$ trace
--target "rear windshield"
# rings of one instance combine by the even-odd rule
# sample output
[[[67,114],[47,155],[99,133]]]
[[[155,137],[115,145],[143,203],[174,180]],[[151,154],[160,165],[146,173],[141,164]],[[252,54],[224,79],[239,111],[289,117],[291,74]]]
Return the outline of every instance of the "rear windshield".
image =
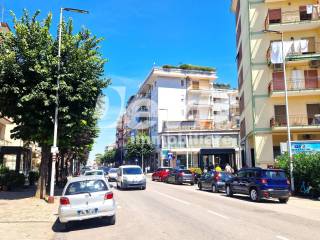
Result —
[[[190,174],[191,174],[193,173],[189,170],[180,170],[181,173]]]
[[[268,170],[263,172],[264,177],[271,179],[286,179],[286,177],[285,172],[281,171],[278,171]]]
[[[91,172],[85,172],[85,176],[98,175],[103,175],[103,172],[101,171],[93,171]]]
[[[117,168],[113,168],[109,170],[109,173],[116,173],[118,169]]]
[[[123,168],[123,174],[126,175],[131,175],[142,174],[142,172],[140,168]]]
[[[100,180],[85,180],[87,181],[82,181],[70,183],[67,188],[65,194],[66,195],[72,195],[85,193],[89,193],[103,191],[107,191],[108,189],[108,188],[104,181]]]

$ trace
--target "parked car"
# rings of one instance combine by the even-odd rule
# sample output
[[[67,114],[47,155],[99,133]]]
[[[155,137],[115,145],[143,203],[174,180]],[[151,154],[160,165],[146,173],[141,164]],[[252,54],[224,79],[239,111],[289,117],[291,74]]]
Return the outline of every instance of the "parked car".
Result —
[[[267,199],[270,198],[277,198],[281,203],[285,203],[289,200],[290,194],[290,184],[283,170],[275,169],[249,168],[246,168],[240,170],[237,175],[233,177],[226,182],[226,194],[230,197],[234,194],[242,194],[249,195],[252,201],[258,201],[263,198]]]
[[[101,176],[105,176],[105,174],[103,170],[88,170],[90,171],[85,171],[83,175],[86,176],[97,175]]]
[[[85,175],[83,174],[87,171],[89,171],[93,169],[90,167],[83,167],[80,172],[80,175]]]
[[[160,167],[162,168],[158,168],[152,175],[152,181],[158,180],[156,181],[162,181],[160,182],[164,181],[169,174],[169,172],[173,170],[173,168],[167,167]]]
[[[99,175],[93,175],[89,176],[85,176],[75,177],[69,180],[66,185],[63,191],[60,199],[60,203],[58,211],[59,218],[60,222],[64,224],[67,229],[70,222],[75,221],[79,221],[94,218],[101,218],[106,220],[110,225],[114,225],[116,220],[116,208],[115,201],[113,197],[113,193],[108,183],[103,176]]]
[[[191,185],[194,185],[194,175],[190,170],[180,169],[175,169],[177,170],[170,171],[168,177],[166,178],[166,182],[169,183],[179,184],[188,183]]]
[[[102,166],[97,169],[104,171],[104,173],[106,176],[111,168],[106,166]]]
[[[135,165],[123,165],[125,166],[120,166],[117,172],[117,188],[122,189],[135,188],[139,188],[143,190],[147,189],[146,188],[146,178],[142,171],[142,170],[139,166]]]
[[[199,189],[202,190],[210,190],[213,192],[218,192],[222,190],[225,190],[225,185],[226,181],[232,178],[233,176],[231,173],[223,172],[209,171],[211,172],[206,173],[200,177],[198,184]]]
[[[117,179],[117,174],[118,168],[111,168],[110,170],[109,168],[108,177],[109,182],[115,182]]]

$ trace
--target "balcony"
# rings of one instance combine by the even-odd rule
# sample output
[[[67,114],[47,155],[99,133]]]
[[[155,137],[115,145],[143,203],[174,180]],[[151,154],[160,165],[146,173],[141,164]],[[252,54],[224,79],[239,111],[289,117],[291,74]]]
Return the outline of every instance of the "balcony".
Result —
[[[194,86],[191,85],[191,86],[187,88],[189,89],[187,89],[189,93],[197,94],[206,95],[211,95],[213,91],[213,88],[211,86],[205,87],[200,87],[196,85]]]
[[[290,129],[303,130],[309,129],[307,130],[314,129],[319,130],[320,128],[320,114],[306,115],[308,114],[301,114],[299,115],[289,115],[290,126],[292,128]],[[275,131],[285,131],[287,127],[287,124],[286,115],[276,115],[270,119],[270,127]]]
[[[301,63],[302,62],[306,62],[306,63],[310,62],[310,67],[313,63],[317,63],[319,65],[317,61],[320,60],[320,42],[315,42],[315,38],[307,38],[303,39],[288,41],[283,41],[284,47],[284,54],[286,57],[286,64],[290,65],[295,62]],[[282,55],[282,45],[281,41],[271,41],[266,55],[267,61],[270,66],[272,65],[275,69],[275,64],[279,64],[283,62]]]
[[[214,131],[225,130],[235,130],[239,127],[236,121],[226,121],[218,123],[213,122],[213,120],[208,119],[206,120],[186,121],[165,121],[163,124],[163,130],[164,132],[177,131],[209,131],[216,130]]]
[[[288,96],[308,96],[319,95],[320,93],[320,84],[319,80],[320,80],[318,77],[310,78],[311,77],[307,78],[288,78],[287,80],[287,84]],[[271,97],[283,97],[285,88],[284,84],[284,80],[274,79],[272,80],[271,80],[268,86],[268,90],[270,98]]]
[[[315,29],[320,27],[320,21],[318,9],[316,5],[310,5],[304,6],[297,7],[297,10],[287,11],[283,9],[270,9],[266,17],[265,22],[265,28],[266,30],[286,32],[306,30]]]

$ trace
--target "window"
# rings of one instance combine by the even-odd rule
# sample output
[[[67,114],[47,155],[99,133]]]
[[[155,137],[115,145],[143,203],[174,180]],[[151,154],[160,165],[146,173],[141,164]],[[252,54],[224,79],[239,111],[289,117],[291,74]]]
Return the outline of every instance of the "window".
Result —
[[[311,13],[308,13],[307,10],[307,6],[300,6],[299,9],[300,17],[300,21],[311,20],[312,18],[312,10]]]
[[[239,171],[238,173],[238,177],[246,177],[246,172],[244,171]]]
[[[281,23],[281,9],[269,9],[268,12],[269,20],[269,24],[272,24]]]
[[[181,80],[181,87],[184,87],[184,80]]]
[[[192,81],[192,88],[195,89],[199,89],[199,81]]]
[[[241,67],[241,69],[239,73],[238,80],[238,86],[239,90],[240,90],[243,84],[243,67]]]
[[[65,195],[71,195],[80,194],[97,192],[102,191],[107,191],[108,189],[107,185],[101,180],[90,180],[86,181],[83,181],[73,182],[68,185]]]
[[[245,119],[243,119],[240,123],[240,137],[243,138],[245,137],[246,133],[246,128]]]
[[[272,74],[272,78],[273,90],[284,90],[284,75],[283,71],[278,71],[280,72],[273,72]]]
[[[286,106],[284,105],[275,105],[274,107],[275,117],[276,125],[282,126],[287,124],[286,115]]]
[[[240,67],[242,60],[242,43],[240,43],[239,49],[237,55],[237,66],[239,70],[240,68]]]
[[[123,168],[123,174],[126,175],[133,175],[142,174],[141,168],[135,167],[131,168]]]
[[[320,113],[320,104],[307,104],[307,108],[308,122],[309,125],[315,124],[319,124],[320,123],[319,119]]]
[[[239,105],[240,113],[241,115],[244,110],[244,94],[243,92],[240,98]]]
[[[305,88],[308,89],[313,89],[318,88],[318,71],[316,70],[306,70],[304,71],[305,83]]]

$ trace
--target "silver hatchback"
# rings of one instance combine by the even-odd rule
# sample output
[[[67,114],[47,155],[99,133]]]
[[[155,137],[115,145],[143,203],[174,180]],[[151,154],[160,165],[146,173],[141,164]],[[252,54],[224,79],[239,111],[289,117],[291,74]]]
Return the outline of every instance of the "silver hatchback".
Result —
[[[76,177],[69,180],[64,189],[62,195],[60,199],[59,212],[58,210],[60,223],[67,223],[71,221],[79,221],[87,219],[96,218],[105,218],[110,225],[115,225],[115,220],[116,208],[115,201],[113,197],[113,193],[108,183],[103,176],[86,176]]]

